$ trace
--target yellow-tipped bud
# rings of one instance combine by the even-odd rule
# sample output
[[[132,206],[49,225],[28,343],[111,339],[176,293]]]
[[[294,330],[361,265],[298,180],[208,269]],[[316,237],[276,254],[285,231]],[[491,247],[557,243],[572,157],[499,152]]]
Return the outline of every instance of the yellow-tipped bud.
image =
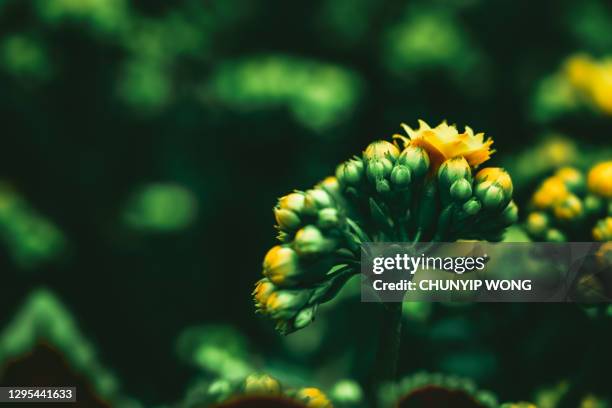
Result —
[[[495,183],[499,185],[504,191],[504,193],[507,197],[511,197],[513,193],[513,184],[510,176],[504,169],[496,167],[488,167],[490,168],[485,168],[478,171],[475,177],[476,183],[483,185],[486,187]]]
[[[263,274],[276,285],[283,286],[291,286],[295,285],[300,274],[300,269],[298,263],[298,255],[294,250],[286,246],[277,245],[270,249],[266,255],[263,262]]]
[[[300,214],[304,211],[305,197],[304,193],[292,193],[280,198],[277,205],[273,210],[276,222],[280,229],[286,231],[291,231],[297,229],[301,224]]]
[[[265,306],[265,310],[273,319],[286,320],[293,319],[307,304],[310,293],[305,290],[277,290],[270,295]]]
[[[256,284],[254,291],[252,293],[257,309],[264,311],[268,299],[272,293],[276,290],[276,287],[269,279],[265,278],[259,280]]]
[[[298,390],[296,394],[296,399],[302,402],[309,408],[333,408],[332,404],[325,394],[317,388],[303,388]]]
[[[533,212],[527,217],[526,226],[528,232],[532,235],[538,237],[543,237],[547,230],[549,225],[549,221],[547,215],[542,212]]]
[[[560,230],[556,229],[552,228],[554,229],[550,229],[546,232],[545,239],[546,241],[553,242],[564,242],[567,240],[565,236]]]
[[[593,193],[606,198],[612,198],[612,161],[606,161],[608,162],[599,163],[590,170],[588,176],[588,188]]]
[[[471,182],[471,170],[469,165],[465,158],[461,157],[457,157],[443,162],[438,171],[438,177],[440,188],[444,191],[448,191],[454,182],[460,179],[465,179]]]
[[[279,208],[293,211],[297,213],[302,212],[304,205],[305,197],[303,193],[291,193],[284,196],[279,199],[278,206]]]
[[[244,381],[244,389],[245,393],[250,394],[257,394],[276,395],[280,394],[281,390],[281,386],[278,380],[266,374],[250,374]]]
[[[379,159],[391,159],[394,161],[399,156],[400,152],[398,148],[395,144],[383,140],[379,140],[369,144],[363,153],[364,160]]]
[[[343,184],[350,185],[357,185],[361,180],[363,176],[364,170],[364,165],[362,159],[353,159],[345,162],[341,164],[338,168],[336,172],[337,177]]]
[[[606,218],[599,220],[596,224],[592,231],[593,238],[598,241],[612,241],[612,217],[606,217]]]
[[[333,206],[333,200],[330,194],[328,194],[325,190],[321,189],[313,189],[306,191],[305,195],[304,204],[304,212],[308,214],[313,215],[317,213],[321,209],[325,208],[329,208]]]
[[[556,203],[553,208],[553,212],[556,218],[561,220],[568,221],[573,220],[579,217],[583,214],[583,206],[581,201],[578,197],[573,194],[570,194],[563,199],[563,200]]]
[[[413,176],[418,179],[425,176],[429,170],[430,166],[430,162],[429,157],[424,148],[412,145],[408,145],[400,154],[398,161],[399,164],[407,166],[411,171]]]

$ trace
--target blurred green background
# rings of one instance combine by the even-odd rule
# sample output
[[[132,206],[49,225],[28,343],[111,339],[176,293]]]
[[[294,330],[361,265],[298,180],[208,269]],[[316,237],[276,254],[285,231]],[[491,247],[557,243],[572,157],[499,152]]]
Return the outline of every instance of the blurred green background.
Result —
[[[581,51],[598,60],[612,54],[612,7],[607,1],[449,0],[422,1],[329,0],[306,2],[226,0],[168,2],[159,0],[4,0],[0,2],[0,113],[3,127],[0,155],[0,363],[5,365],[34,346],[27,342],[40,336],[62,351],[105,399],[119,402],[117,394],[149,407],[180,401],[195,379],[224,376],[214,370],[226,366],[226,372],[270,371],[287,381],[328,387],[345,377],[365,383],[375,348],[376,307],[361,303],[354,290],[323,310],[314,326],[286,338],[278,336],[269,322],[255,316],[250,293],[260,271],[263,254],[274,242],[272,208],[277,198],[295,188],[305,188],[333,173],[336,164],[363,149],[373,139],[386,138],[420,118],[435,124],[445,119],[494,137],[496,152],[489,164],[506,166],[515,178],[517,202],[524,205],[536,184],[556,167],[568,163],[584,168],[611,156],[612,119],[608,111],[573,95],[552,79],[568,57]],[[505,400],[531,399],[535,392],[590,373],[584,393],[605,394],[609,389],[612,329],[573,305],[483,305],[460,307],[413,305],[404,332],[400,375],[425,370],[467,376]],[[198,347],[212,342],[222,356],[198,355]],[[602,85],[612,100],[612,83]],[[585,360],[585,354],[596,347],[597,355]]]

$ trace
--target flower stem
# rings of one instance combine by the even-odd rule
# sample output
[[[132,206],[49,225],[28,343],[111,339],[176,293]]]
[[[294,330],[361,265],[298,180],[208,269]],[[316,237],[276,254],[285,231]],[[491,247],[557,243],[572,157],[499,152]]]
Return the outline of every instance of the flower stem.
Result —
[[[392,303],[382,303],[383,309],[381,317],[379,335],[379,341],[373,373],[373,391],[377,394],[379,389],[382,384],[395,380],[397,372],[397,363],[399,355],[401,336],[402,312],[402,302],[394,302]]]

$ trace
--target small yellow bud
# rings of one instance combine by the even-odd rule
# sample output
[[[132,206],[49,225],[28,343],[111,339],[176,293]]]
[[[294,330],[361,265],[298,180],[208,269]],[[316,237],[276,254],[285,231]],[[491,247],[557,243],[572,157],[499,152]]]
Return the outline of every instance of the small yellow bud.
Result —
[[[612,198],[612,161],[606,161],[608,162],[599,163],[590,170],[588,176],[588,188],[593,193],[606,198]]]
[[[539,237],[544,235],[548,227],[548,217],[542,212],[532,212],[527,218],[526,227],[529,233],[534,236]]]
[[[368,145],[363,154],[363,158],[366,160],[375,159],[388,159],[390,158],[394,160],[399,156],[400,152],[398,148],[395,144],[383,140],[379,140],[371,143]]]
[[[279,199],[278,207],[282,209],[290,210],[298,213],[302,211],[304,205],[305,197],[303,193],[291,193],[285,196],[284,196]]]
[[[584,177],[582,173],[576,169],[571,167],[562,167],[555,173],[555,177],[561,179],[570,191],[577,192],[583,189],[584,185]]]
[[[485,185],[486,186],[491,185],[494,183],[498,184],[504,191],[504,194],[509,197],[512,196],[513,190],[513,186],[512,181],[510,176],[504,169],[496,167],[488,167],[490,168],[485,168],[478,171],[475,177],[476,183]]]
[[[311,256],[329,252],[335,249],[335,241],[325,237],[321,231],[316,227],[312,225],[308,225],[297,232],[294,241],[294,247],[296,252],[301,256]]]
[[[263,274],[276,285],[283,286],[290,286],[296,283],[295,279],[300,273],[298,262],[298,256],[294,250],[288,247],[277,245],[270,249],[266,255],[263,262]]]
[[[259,280],[256,284],[254,291],[252,293],[257,308],[263,310],[270,296],[276,289],[275,285],[268,279],[264,278]]]

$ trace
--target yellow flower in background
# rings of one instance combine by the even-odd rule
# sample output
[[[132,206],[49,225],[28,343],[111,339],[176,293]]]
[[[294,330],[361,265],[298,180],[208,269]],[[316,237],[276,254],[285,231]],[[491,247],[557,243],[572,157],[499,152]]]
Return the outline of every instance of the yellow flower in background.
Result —
[[[332,404],[325,394],[317,388],[301,388],[296,394],[296,399],[297,399],[305,403],[308,408],[333,408]]]
[[[592,231],[593,238],[598,241],[612,241],[612,217],[606,217],[606,218],[599,220],[595,226]]]
[[[473,169],[488,160],[494,151],[490,148],[493,143],[492,138],[484,139],[484,133],[479,133],[475,134],[471,128],[466,126],[463,133],[459,133],[455,125],[449,125],[444,121],[433,129],[425,122],[419,119],[419,128],[415,130],[405,124],[401,125],[409,136],[394,135],[394,138],[402,140],[405,147],[409,145],[420,147],[427,151],[432,164],[432,171],[437,171],[438,167],[446,160],[457,157],[464,157]]]
[[[612,198],[612,161],[606,161],[608,162],[599,163],[589,171],[588,178],[588,187],[591,192],[606,198]]]
[[[572,220],[580,216],[583,212],[583,206],[581,201],[578,197],[573,194],[569,194],[562,200],[555,203],[553,210],[554,214],[558,219],[565,220]]]
[[[587,55],[583,54],[579,54],[569,58],[565,64],[565,73],[570,83],[575,87],[584,89],[588,88],[593,77],[595,66],[595,61]]]
[[[598,61],[586,55],[581,54],[569,58],[565,64],[564,74],[571,86],[580,93],[587,97],[591,103],[604,112],[608,114],[612,114],[612,59],[608,58]]]
[[[537,208],[542,209],[550,208],[558,202],[566,198],[570,194],[565,184],[561,178],[553,176],[545,180],[540,187],[535,193],[533,197],[533,203]]]

